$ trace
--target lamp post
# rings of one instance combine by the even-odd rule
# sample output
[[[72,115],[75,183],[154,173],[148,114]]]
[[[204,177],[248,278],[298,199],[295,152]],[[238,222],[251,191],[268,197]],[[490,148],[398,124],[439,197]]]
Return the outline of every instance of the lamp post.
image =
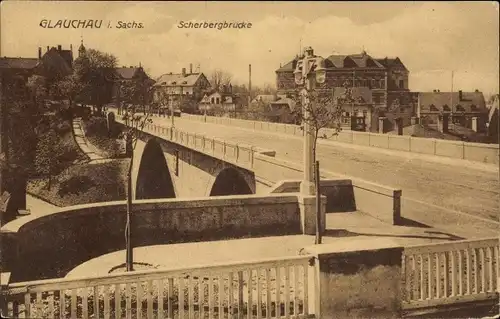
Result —
[[[315,88],[316,83],[325,83],[326,71],[324,64],[324,59],[320,57],[314,56],[312,47],[305,47],[305,55],[302,59],[298,61],[294,72],[295,80],[295,84],[304,86],[301,92],[302,100],[302,105],[304,106],[302,118],[304,131],[304,146],[303,150],[304,154],[304,178],[300,186],[300,192],[304,195],[315,195],[314,172],[314,153],[313,149],[315,131],[310,121],[311,117],[310,110],[309,92]]]

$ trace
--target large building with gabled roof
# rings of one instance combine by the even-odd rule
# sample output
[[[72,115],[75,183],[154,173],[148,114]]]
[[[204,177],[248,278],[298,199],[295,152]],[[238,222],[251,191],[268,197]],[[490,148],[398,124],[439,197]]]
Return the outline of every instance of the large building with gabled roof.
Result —
[[[366,131],[379,131],[379,118],[384,117],[388,123],[388,129],[395,125],[395,118],[400,117],[409,122],[416,103],[416,95],[409,93],[409,71],[399,58],[373,58],[364,51],[359,54],[341,55],[330,55],[325,59],[326,77],[325,82],[322,87],[331,88],[335,91],[342,91],[345,83],[354,88],[353,92],[356,101],[353,105],[345,107],[343,119],[343,123],[346,128],[351,127],[355,118],[363,118]],[[298,88],[294,80],[294,70],[300,57],[298,56],[276,69],[276,78],[278,94],[294,94]]]

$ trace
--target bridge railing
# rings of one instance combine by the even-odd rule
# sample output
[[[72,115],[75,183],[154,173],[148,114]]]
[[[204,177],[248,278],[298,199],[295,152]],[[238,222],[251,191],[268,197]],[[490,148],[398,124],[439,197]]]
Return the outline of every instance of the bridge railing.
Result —
[[[404,251],[402,267],[404,275],[404,288],[403,307],[407,309],[423,308],[463,302],[487,300],[497,298],[497,283],[499,274],[499,237],[488,239],[456,241],[448,243],[441,243],[419,246],[405,247]]]
[[[255,150],[251,145],[231,143],[220,139],[207,137],[203,135],[192,133],[175,128],[167,127],[155,124],[149,123],[144,126],[144,132],[161,137],[173,142],[202,152],[214,156],[221,158],[229,162],[232,162],[240,166],[251,168],[253,167]],[[123,123],[119,118],[117,121]]]
[[[243,317],[272,318],[310,318],[309,303],[309,286],[315,284],[309,281],[314,272],[309,263],[309,255],[279,259],[168,270],[151,270],[112,274],[108,276],[77,279],[60,279],[13,283],[2,291],[3,299],[3,313],[16,318],[140,318],[192,318],[196,317],[223,318]]]

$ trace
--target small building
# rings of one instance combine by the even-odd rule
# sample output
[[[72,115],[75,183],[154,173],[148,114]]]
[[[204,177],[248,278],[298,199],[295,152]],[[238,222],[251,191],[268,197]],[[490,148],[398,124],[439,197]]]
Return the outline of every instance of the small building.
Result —
[[[211,88],[210,83],[204,74],[200,72],[194,73],[191,64],[189,73],[187,73],[185,68],[182,68],[182,72],[177,74],[171,73],[164,74],[158,78],[153,86],[153,101],[161,108],[169,108],[171,102],[174,108],[184,110],[182,111],[194,112],[196,109],[199,102]]]
[[[467,128],[469,128],[476,132],[485,132],[488,119],[488,110],[486,107],[485,100],[482,92],[477,91],[473,92],[465,92],[461,91],[455,92],[442,92],[435,90],[432,92],[422,92],[418,93],[418,102],[416,111],[416,115],[420,123],[430,126],[437,126],[439,131],[447,131],[446,123],[458,125]]]

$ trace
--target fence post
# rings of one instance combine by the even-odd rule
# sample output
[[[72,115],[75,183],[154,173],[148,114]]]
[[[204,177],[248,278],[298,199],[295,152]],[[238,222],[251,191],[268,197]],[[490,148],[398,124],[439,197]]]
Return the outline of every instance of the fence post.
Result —
[[[227,157],[226,156],[226,143],[227,142],[223,141],[223,158]]]
[[[239,149],[239,145],[237,144],[235,144],[236,160],[236,161],[238,164],[239,152],[240,154]]]
[[[433,138],[433,144],[434,150],[433,155],[436,155],[436,148],[437,148],[436,144],[437,142],[435,138]]]

